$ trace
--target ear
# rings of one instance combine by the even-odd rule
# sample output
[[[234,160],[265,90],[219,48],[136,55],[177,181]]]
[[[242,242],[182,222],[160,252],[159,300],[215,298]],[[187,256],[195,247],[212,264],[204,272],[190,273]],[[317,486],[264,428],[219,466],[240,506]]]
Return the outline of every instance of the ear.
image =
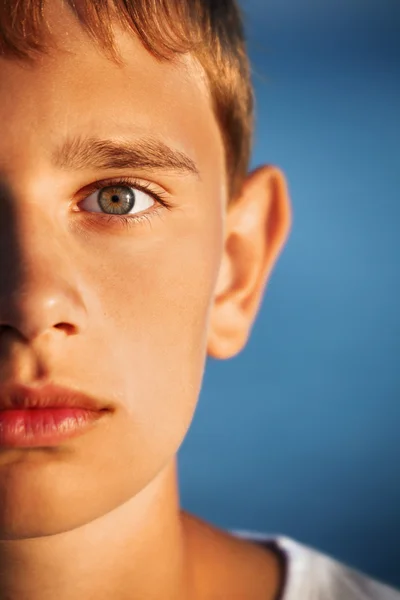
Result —
[[[226,221],[225,245],[210,318],[207,351],[210,356],[220,359],[230,358],[240,352],[246,344],[260,305],[264,290],[278,257],[284,246],[290,231],[292,218],[291,207],[284,175],[276,167],[264,166],[251,173],[245,181],[240,197],[229,206]]]

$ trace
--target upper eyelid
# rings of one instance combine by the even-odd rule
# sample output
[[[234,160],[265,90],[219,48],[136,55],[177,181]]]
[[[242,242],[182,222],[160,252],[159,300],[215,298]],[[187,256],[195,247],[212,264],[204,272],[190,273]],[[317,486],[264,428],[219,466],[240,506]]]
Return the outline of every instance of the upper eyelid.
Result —
[[[138,189],[153,196],[155,199],[164,197],[165,196],[169,197],[171,194],[165,188],[153,183],[134,176],[121,175],[116,177],[97,180],[81,188],[78,193],[82,199],[86,197],[92,193],[105,187],[118,186],[126,186]]]
[[[151,186],[157,186],[162,192],[162,189],[156,184],[140,178],[134,176],[126,175],[120,175],[113,177],[106,177],[103,179],[99,179],[92,182],[82,187],[81,190],[95,188],[110,187],[114,185],[127,185],[131,187],[146,188],[151,189]]]

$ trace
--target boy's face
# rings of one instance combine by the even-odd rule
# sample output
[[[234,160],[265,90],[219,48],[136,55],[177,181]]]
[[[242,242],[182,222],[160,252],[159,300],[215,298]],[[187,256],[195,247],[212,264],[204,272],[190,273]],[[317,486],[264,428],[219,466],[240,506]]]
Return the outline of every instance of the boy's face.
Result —
[[[271,208],[263,199],[266,178],[257,175],[247,187],[252,210],[229,211],[233,234],[227,245],[225,151],[203,74],[190,58],[158,63],[133,36],[115,30],[124,66],[118,66],[99,51],[63,3],[53,3],[47,18],[58,48],[31,65],[22,61],[0,59],[0,326],[0,384],[49,382],[79,390],[113,406],[113,413],[89,432],[56,448],[0,451],[0,537],[28,537],[65,531],[100,517],[135,496],[172,462],[192,419],[201,384],[207,350],[223,358],[241,348],[256,310],[264,283],[283,244],[288,222],[288,207],[283,201],[273,213],[267,228],[264,217]],[[214,343],[218,336],[229,341],[226,347]],[[96,190],[95,181],[100,189],[115,186],[113,191]],[[125,143],[125,155],[115,147]],[[120,215],[130,212],[127,223]]]
[[[181,62],[158,62],[130,35],[118,33],[117,37],[125,65],[120,68],[100,53],[67,10],[58,5],[49,21],[60,49],[32,64],[0,59],[0,165],[1,183],[0,224],[0,322],[3,327],[0,339],[0,383],[34,383],[40,375],[53,383],[80,390],[114,405],[115,413],[97,428],[52,451],[13,450],[0,453],[0,496],[2,527],[11,537],[68,530],[107,512],[137,494],[174,456],[192,419],[202,379],[207,343],[208,321],[221,260],[226,194],[223,145],[202,75],[187,59]],[[162,144],[187,156],[199,172],[162,166],[168,157],[166,151],[148,153],[149,167],[142,160],[119,168],[96,165],[100,158],[87,155],[86,165],[76,166],[76,139],[87,145],[89,139],[130,142],[131,148]],[[148,188],[137,192],[135,212],[148,215],[130,226],[101,217],[93,182],[129,178]],[[69,143],[69,164],[60,165],[60,148]],[[172,207],[165,208],[151,197],[160,192]]]

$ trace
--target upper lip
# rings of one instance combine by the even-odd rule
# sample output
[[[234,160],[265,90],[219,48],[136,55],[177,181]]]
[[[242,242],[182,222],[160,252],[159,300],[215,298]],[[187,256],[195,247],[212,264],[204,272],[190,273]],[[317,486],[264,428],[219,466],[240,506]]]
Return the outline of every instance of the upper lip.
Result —
[[[63,387],[49,384],[44,386],[35,388],[23,385],[14,385],[6,387],[0,387],[0,410],[15,409],[53,408],[71,407],[88,409],[94,411],[98,411],[109,410],[111,407],[86,394]]]

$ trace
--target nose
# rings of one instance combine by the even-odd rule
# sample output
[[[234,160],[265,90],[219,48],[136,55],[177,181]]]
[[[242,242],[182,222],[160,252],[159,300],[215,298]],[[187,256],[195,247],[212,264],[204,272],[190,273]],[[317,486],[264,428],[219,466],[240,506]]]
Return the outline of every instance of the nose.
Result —
[[[16,217],[8,228],[0,223],[0,331],[10,328],[26,341],[31,342],[44,335],[59,335],[60,330],[67,336],[76,335],[84,330],[86,319],[86,311],[78,280],[78,276],[64,235],[54,226],[54,222],[40,211],[34,215],[30,214],[29,219]]]

